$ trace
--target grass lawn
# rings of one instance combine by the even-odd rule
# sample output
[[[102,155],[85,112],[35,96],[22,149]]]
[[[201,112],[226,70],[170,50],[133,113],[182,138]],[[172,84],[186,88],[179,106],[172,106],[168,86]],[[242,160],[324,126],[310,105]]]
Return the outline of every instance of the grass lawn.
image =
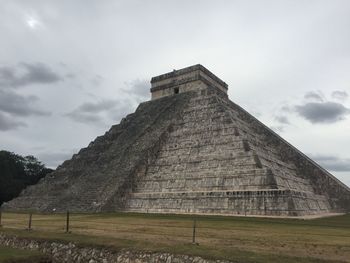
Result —
[[[38,262],[39,259],[42,258],[42,254],[36,251],[24,250],[11,248],[0,246],[0,263],[15,262]]]
[[[65,214],[33,214],[32,231],[26,231],[28,220],[28,214],[14,213],[3,213],[2,220],[3,227],[0,232],[27,237],[66,241],[73,241],[79,244],[98,246],[106,246],[117,250],[123,248],[139,250],[160,251],[201,256],[205,258],[218,259],[224,259],[247,263],[262,262],[350,262],[350,214],[340,216],[310,220],[239,217],[197,216],[196,242],[200,245],[192,245],[192,231],[193,217],[184,215],[162,215],[123,213],[89,214],[70,214],[70,234],[65,234]]]

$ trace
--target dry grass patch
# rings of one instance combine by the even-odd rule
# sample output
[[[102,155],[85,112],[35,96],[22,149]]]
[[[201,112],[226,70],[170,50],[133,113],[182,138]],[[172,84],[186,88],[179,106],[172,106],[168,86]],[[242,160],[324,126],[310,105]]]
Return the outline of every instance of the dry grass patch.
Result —
[[[197,240],[200,244],[199,246],[191,245],[193,217],[180,215],[158,215],[123,213],[99,214],[73,214],[70,218],[70,229],[73,234],[64,234],[65,224],[65,214],[34,214],[32,220],[33,231],[24,231],[28,223],[28,214],[3,213],[4,232],[39,238],[48,238],[81,243],[108,246],[116,249],[123,248],[180,253],[203,256],[209,258],[238,259],[244,262],[273,262],[280,261],[282,257],[285,262],[350,262],[350,215],[310,220],[235,217],[197,216]]]

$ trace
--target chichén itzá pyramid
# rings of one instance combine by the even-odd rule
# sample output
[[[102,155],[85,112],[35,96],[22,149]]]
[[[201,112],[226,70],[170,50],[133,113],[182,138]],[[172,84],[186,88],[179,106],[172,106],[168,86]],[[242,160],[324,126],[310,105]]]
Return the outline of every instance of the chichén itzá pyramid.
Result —
[[[18,210],[95,212],[106,211],[125,211],[159,213],[180,213],[201,214],[287,216],[321,215],[329,213],[350,211],[350,189],[324,169],[291,145],[239,106],[228,99],[228,85],[200,64],[151,78],[152,100],[140,104],[135,112],[127,116],[117,125],[112,126],[103,136],[98,137],[85,148],[64,163],[37,184],[29,187],[22,192],[19,197],[3,205],[4,210]]]

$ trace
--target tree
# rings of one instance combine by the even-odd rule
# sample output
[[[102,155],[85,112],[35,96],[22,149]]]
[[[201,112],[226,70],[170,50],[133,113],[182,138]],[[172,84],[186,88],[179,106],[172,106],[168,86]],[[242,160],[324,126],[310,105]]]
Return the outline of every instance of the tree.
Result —
[[[33,156],[31,155],[24,157],[11,152],[5,151],[0,151],[0,205],[4,202],[8,201],[18,196],[23,189],[29,185],[36,184],[38,181],[49,173],[53,171],[52,169],[46,167],[38,160]]]

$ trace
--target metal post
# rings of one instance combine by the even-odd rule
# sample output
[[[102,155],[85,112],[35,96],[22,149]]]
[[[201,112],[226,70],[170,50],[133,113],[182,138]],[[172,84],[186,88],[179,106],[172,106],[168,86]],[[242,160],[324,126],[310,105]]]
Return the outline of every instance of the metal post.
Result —
[[[196,239],[195,241],[196,235],[195,237],[196,233],[196,218],[194,218],[193,225],[193,230],[192,243],[195,244],[196,244]]]
[[[31,229],[32,225],[32,213],[30,213],[29,216],[28,229],[29,231],[33,229]]]
[[[66,218],[66,233],[69,233],[69,212],[67,209]]]

